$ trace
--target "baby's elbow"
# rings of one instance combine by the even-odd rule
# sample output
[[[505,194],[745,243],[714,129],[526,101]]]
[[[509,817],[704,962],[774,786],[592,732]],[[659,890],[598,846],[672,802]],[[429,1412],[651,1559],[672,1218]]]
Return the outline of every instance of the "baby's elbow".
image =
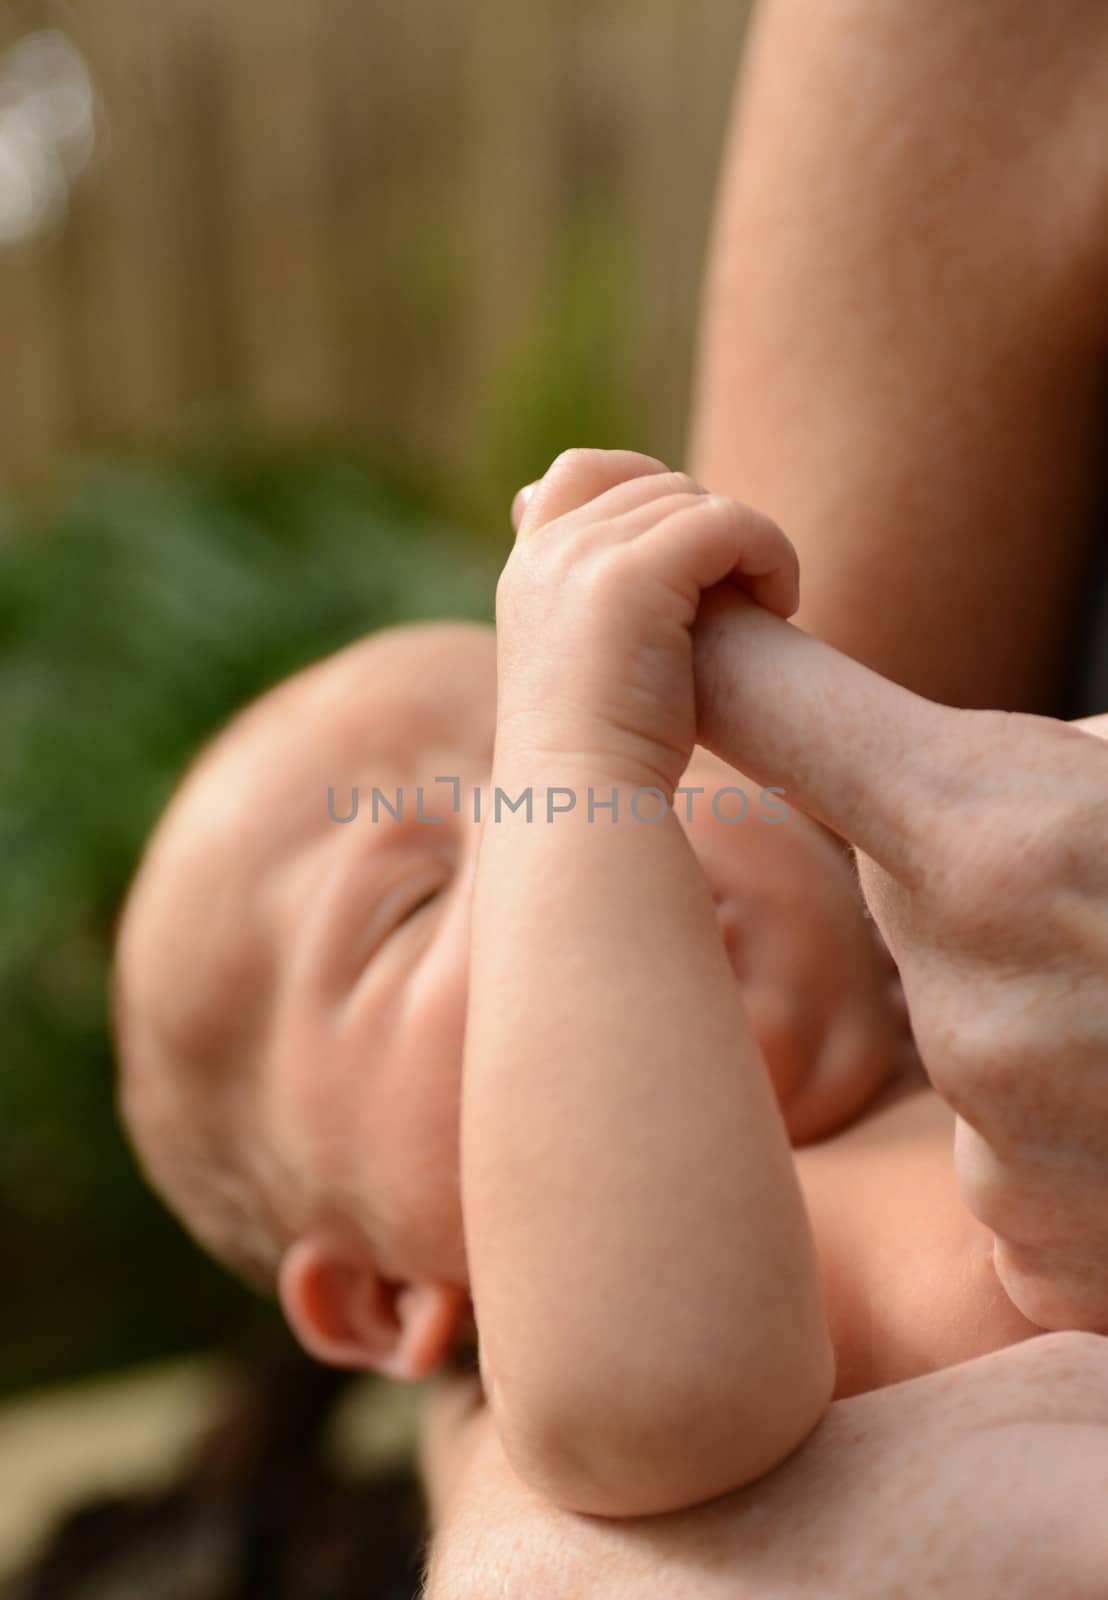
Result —
[[[792,1362],[773,1353],[743,1373],[719,1375],[716,1382],[639,1378],[637,1386],[622,1381],[600,1388],[584,1382],[545,1393],[540,1402],[496,1415],[503,1446],[516,1474],[546,1501],[572,1513],[617,1519],[659,1515],[692,1507],[755,1482],[789,1458],[825,1416],[834,1386],[834,1366],[829,1344]]]

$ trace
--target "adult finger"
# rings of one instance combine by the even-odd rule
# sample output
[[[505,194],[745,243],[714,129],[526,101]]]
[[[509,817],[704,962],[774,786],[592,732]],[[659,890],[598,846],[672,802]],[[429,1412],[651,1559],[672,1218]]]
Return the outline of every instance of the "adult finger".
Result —
[[[731,586],[722,585],[705,595],[694,631],[698,740],[754,780],[784,789],[788,800],[864,851],[908,887],[929,856],[934,820],[947,789],[957,784],[964,757],[947,748],[947,723],[960,714],[922,699],[754,605]]]

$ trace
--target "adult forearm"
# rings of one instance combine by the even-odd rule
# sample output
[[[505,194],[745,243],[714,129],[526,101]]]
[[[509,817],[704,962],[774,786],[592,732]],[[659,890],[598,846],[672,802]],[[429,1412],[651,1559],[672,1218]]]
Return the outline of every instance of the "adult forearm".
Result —
[[[541,1503],[511,1472],[487,1417],[480,1411],[445,1441],[459,1466],[448,1474],[453,1489],[435,1526],[426,1600],[486,1600],[490,1594],[565,1600],[746,1600],[750,1597],[883,1600],[905,1585],[941,1600],[1040,1600],[1044,1594],[1102,1600],[1108,1560],[1108,1530],[1102,1512],[1108,1488],[1108,1341],[1073,1334],[1033,1340],[943,1372],[834,1404],[826,1421],[780,1470],[743,1491],[681,1515],[622,1524],[573,1516]]]
[[[948,704],[1052,710],[1072,652],[1103,482],[1103,352],[1108,333],[1108,234],[1103,223],[1108,164],[1101,112],[1108,92],[1108,9],[1094,0],[1039,6],[936,0],[764,0],[755,29],[724,173],[706,296],[689,468],[702,481],[768,510],[797,545],[803,578],[798,624],[897,681]]]

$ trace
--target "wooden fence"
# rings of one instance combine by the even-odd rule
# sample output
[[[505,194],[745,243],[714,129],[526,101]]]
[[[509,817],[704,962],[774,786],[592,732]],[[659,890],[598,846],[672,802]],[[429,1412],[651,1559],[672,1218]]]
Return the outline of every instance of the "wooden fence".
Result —
[[[468,463],[517,450],[530,410],[559,404],[549,371],[564,357],[588,400],[581,426],[630,406],[642,443],[680,454],[703,252],[746,13],[742,0],[229,0],[105,0],[65,6],[0,3],[0,50],[31,26],[64,27],[85,58],[99,99],[99,138],[89,166],[75,181],[67,220],[48,237],[0,248],[0,475],[36,476],[73,447],[166,441],[229,420],[280,432],[345,432],[464,477]]]

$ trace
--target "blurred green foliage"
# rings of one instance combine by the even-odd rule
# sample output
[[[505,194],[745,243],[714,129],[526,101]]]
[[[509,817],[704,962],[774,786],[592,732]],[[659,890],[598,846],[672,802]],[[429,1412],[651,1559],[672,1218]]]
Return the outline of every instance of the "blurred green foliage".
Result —
[[[490,616],[494,573],[425,500],[365,463],[333,449],[272,450],[239,447],[167,463],[87,463],[36,513],[0,508],[0,1052],[0,1265],[8,1304],[0,1335],[0,1388],[197,1347],[242,1330],[260,1315],[256,1303],[196,1251],[143,1187],[116,1127],[105,987],[115,918],[143,841],[192,752],[233,710],[286,674],[373,628],[416,615]]]
[[[467,512],[479,524],[501,533],[505,508],[520,485],[540,477],[560,450],[573,446],[634,449],[679,462],[684,441],[658,439],[647,422],[650,409],[632,381],[633,366],[627,355],[650,314],[639,287],[630,226],[606,194],[604,204],[580,205],[565,221],[547,263],[541,309],[505,348],[486,387],[473,400],[477,407],[476,444],[468,458],[468,473],[460,487]]]

